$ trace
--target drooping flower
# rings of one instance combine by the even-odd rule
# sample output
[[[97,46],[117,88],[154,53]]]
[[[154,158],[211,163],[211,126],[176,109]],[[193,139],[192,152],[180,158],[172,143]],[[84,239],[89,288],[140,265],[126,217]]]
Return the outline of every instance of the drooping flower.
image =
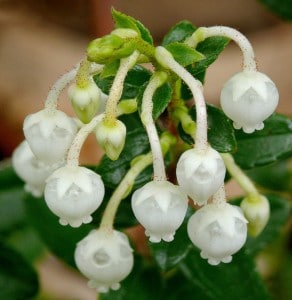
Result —
[[[14,151],[12,157],[12,164],[14,169],[17,174],[25,183],[25,190],[31,194],[36,197],[41,197],[43,194],[45,188],[46,180],[52,173],[55,170],[61,166],[61,164],[47,165],[41,161],[38,160],[32,152],[26,140],[24,140]]]
[[[246,241],[247,233],[247,221],[244,217],[240,208],[236,206],[225,203],[220,205],[214,204],[208,204],[197,211],[189,218],[187,229],[189,237],[194,245],[198,247],[201,251],[201,257],[208,260],[208,263],[215,266],[221,262],[227,263],[231,262],[233,254],[240,250]]]
[[[60,218],[59,222],[63,225],[69,224],[73,227],[78,227],[83,223],[88,223],[92,221],[91,215],[100,205],[104,196],[105,190],[103,182],[100,176],[94,172],[84,167],[78,167],[65,166],[57,170],[47,179],[47,183],[45,189],[45,200],[48,206],[54,214],[55,214]]]
[[[152,181],[135,191],[132,197],[132,207],[134,214],[139,222],[143,225],[146,231],[145,232],[151,242],[160,242],[162,240],[169,242],[173,240],[175,232],[183,222],[188,206],[188,199],[186,195],[179,186],[177,186],[167,181]]]
[[[95,289],[101,293],[105,293],[109,291],[109,289],[116,290],[120,289],[120,282],[129,275],[133,267],[134,262],[133,251],[130,246],[127,236],[121,232],[117,231],[109,231],[100,229],[92,231],[82,240],[78,243],[75,252],[75,261],[78,268],[89,280],[88,282],[88,286]]]
[[[31,149],[37,158],[47,164],[54,164],[65,159],[66,155],[75,135],[77,131],[77,126],[73,120],[60,110],[49,110],[45,109],[30,115],[25,118],[23,128],[25,137],[28,142]]]
[[[206,204],[209,197],[213,195],[221,186],[223,184],[226,170],[224,163],[218,152],[210,147],[205,150],[198,150],[195,148],[185,151],[181,156],[177,164],[176,172],[178,183],[183,189],[193,200],[195,204],[202,205]]]
[[[279,98],[278,90],[272,80],[264,74],[259,72],[252,72],[244,71],[236,74],[227,81],[222,89],[220,102],[224,113],[233,121],[234,128],[238,129],[242,128],[245,133],[251,133],[257,130],[261,130],[264,126],[263,121],[269,117],[275,110],[277,106]]]

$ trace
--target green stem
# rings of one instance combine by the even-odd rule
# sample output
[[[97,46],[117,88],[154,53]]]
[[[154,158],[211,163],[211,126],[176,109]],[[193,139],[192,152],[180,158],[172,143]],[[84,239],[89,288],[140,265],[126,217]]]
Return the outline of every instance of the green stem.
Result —
[[[225,164],[227,169],[230,174],[237,182],[240,186],[247,194],[252,195],[257,195],[258,193],[257,189],[253,183],[250,179],[235,162],[232,155],[228,153],[221,153],[221,156],[224,161]]]
[[[134,184],[135,180],[140,173],[148,166],[152,163],[152,157],[151,152],[147,154],[142,156],[134,163],[112,195],[108,203],[104,213],[101,221],[100,228],[104,229],[113,230],[113,225],[115,216],[118,208],[121,202],[124,197]]]

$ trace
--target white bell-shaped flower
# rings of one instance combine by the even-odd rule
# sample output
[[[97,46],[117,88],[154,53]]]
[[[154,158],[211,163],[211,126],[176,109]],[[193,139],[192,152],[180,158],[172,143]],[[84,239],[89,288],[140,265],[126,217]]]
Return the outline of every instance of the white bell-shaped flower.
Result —
[[[203,207],[194,213],[189,220],[187,228],[188,235],[194,245],[198,247],[201,251],[201,257],[208,260],[208,263],[215,266],[221,262],[227,263],[231,262],[233,254],[240,250],[246,241],[247,233],[247,221],[244,217],[239,207],[225,203],[220,205],[214,204],[209,204]]]
[[[132,207],[134,214],[137,219],[145,228],[145,233],[149,238],[150,241],[156,243],[162,240],[169,242],[173,240],[175,232],[183,222],[188,206],[188,200],[187,196],[180,187],[173,184],[167,181],[152,181],[135,191],[132,197]]]
[[[45,109],[27,116],[24,121],[23,130],[26,138],[32,151],[38,159],[48,164],[53,164],[61,160],[64,160],[70,146],[77,131],[77,126],[74,120],[61,111],[57,110],[49,110]]]
[[[119,120],[115,120],[114,124],[109,124],[111,125],[106,124],[106,122],[102,121],[101,122],[97,124],[96,129],[95,135],[98,142],[105,152],[108,157],[112,160],[116,160],[118,159],[120,154],[123,149],[125,144],[126,134],[126,127],[123,122]]]
[[[226,82],[221,92],[221,105],[224,112],[233,122],[234,128],[238,129],[242,128],[244,132],[251,133],[257,130],[261,130],[264,126],[263,121],[269,117],[275,110],[277,106],[279,98],[279,94],[275,85],[271,79],[263,73],[257,72],[244,71],[234,75],[233,77]]]
[[[16,173],[25,183],[25,190],[30,193],[36,197],[41,197],[43,194],[45,188],[46,180],[51,174],[55,170],[61,166],[60,164],[51,165],[47,165],[42,162],[38,160],[32,152],[26,140],[24,140],[14,151],[12,155],[12,164],[14,169]]]
[[[76,84],[71,85],[68,90],[68,97],[72,104],[74,110],[79,119],[84,123],[89,123],[96,114],[99,108],[100,100],[101,95],[100,90],[91,78],[88,85],[84,87],[80,87]]]
[[[226,171],[225,165],[221,157],[217,151],[210,147],[205,150],[198,150],[195,148],[186,151],[181,155],[177,164],[176,172],[178,183],[183,189],[193,200],[195,204],[202,205],[206,204],[209,197],[213,195],[223,184]]]
[[[89,280],[88,282],[88,286],[95,289],[101,293],[106,293],[109,289],[116,290],[120,289],[120,282],[128,276],[132,269],[134,261],[133,251],[130,246],[127,236],[121,232],[117,231],[110,231],[112,232],[100,229],[92,231],[82,240],[78,243],[75,252],[75,261],[78,268]]]
[[[65,166],[57,170],[47,179],[47,183],[45,189],[45,200],[50,210],[60,218],[59,220],[60,224],[65,225],[69,224],[73,227],[78,227],[83,223],[88,223],[92,221],[91,215],[100,205],[104,196],[105,190],[103,182],[100,176],[94,172],[84,167],[77,167]]]

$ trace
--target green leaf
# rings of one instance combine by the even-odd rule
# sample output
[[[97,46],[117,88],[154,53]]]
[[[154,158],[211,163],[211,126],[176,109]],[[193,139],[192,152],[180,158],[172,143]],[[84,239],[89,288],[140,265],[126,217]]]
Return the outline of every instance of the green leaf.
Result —
[[[60,225],[58,221],[58,217],[53,214],[49,209],[46,204],[43,198],[35,198],[31,195],[27,195],[25,199],[25,205],[28,219],[30,223],[38,233],[41,239],[51,251],[65,262],[74,267],[75,267],[74,254],[75,248],[77,243],[87,235],[89,231],[93,229],[92,225],[83,225],[78,228],[73,228],[69,226],[64,226]]]
[[[263,166],[251,169],[247,171],[247,175],[255,182],[265,188],[271,190],[287,192],[292,195],[292,158],[284,160],[278,161],[270,165]]]
[[[288,201],[284,199],[277,195],[266,195],[268,198],[270,203],[271,213],[268,223],[263,231],[257,238],[249,237],[246,243],[246,249],[249,254],[254,255],[257,253],[274,240],[278,237],[283,227],[287,222],[291,212],[291,207]]]
[[[245,169],[253,168],[254,167],[269,164],[292,155],[292,120],[289,118],[278,114],[274,114],[264,122],[265,126],[263,130],[255,132],[251,134],[246,134],[239,130],[236,131],[236,136],[238,147],[238,151],[233,155],[238,165]]]
[[[151,76],[152,75],[150,71],[138,65],[136,65],[129,71],[126,77],[122,94],[121,99],[132,99],[136,98],[139,93],[145,82],[148,82]],[[113,82],[114,78],[115,77],[111,76],[104,78],[99,74],[98,74],[94,76],[94,80],[97,85],[103,92],[104,93],[108,95]]]
[[[184,67],[192,64],[201,60],[205,58],[204,55],[192,48],[182,43],[177,42],[173,42],[165,46],[165,47],[173,56],[176,61]]]
[[[208,104],[207,107],[208,129],[208,140],[212,147],[218,151],[222,153],[231,152],[235,151],[236,147],[236,142],[234,132],[232,125],[230,121],[221,110],[212,105]],[[192,144],[194,143],[192,137],[184,132],[180,126],[179,133],[182,139],[187,143]],[[193,119],[196,120],[196,111],[194,105],[190,110],[190,114]]]
[[[167,271],[173,268],[185,258],[189,252],[193,245],[189,238],[187,234],[187,221],[193,212],[190,208],[183,223],[180,227],[176,232],[175,236],[174,241],[170,242],[171,243],[162,241],[159,243],[149,243],[149,247],[152,255],[155,261],[159,267],[163,272]]]
[[[143,40],[152,45],[153,45],[153,39],[151,35],[149,30],[139,21],[118,11],[114,9],[112,9],[112,14],[115,24],[116,28],[127,28],[135,30],[141,36]]]
[[[273,12],[282,18],[288,20],[292,20],[292,9],[291,0],[260,0],[260,2],[261,2],[266,6]]]
[[[17,176],[11,166],[7,165],[0,170],[0,180],[1,184],[0,191],[0,233],[7,233],[21,226],[25,221],[25,213],[22,200],[24,193],[23,184]]]
[[[180,42],[184,41],[187,37],[191,36],[196,29],[196,28],[193,24],[188,21],[184,20],[185,21],[182,21],[173,26],[163,39],[162,44],[162,46],[165,46],[171,43],[176,42]]]
[[[165,298],[161,298],[162,287],[160,274],[158,273],[156,269],[143,265],[141,258],[136,257],[135,260],[134,268],[130,274],[125,280],[121,282],[121,288],[116,291],[111,291],[105,294],[101,294],[99,297],[100,300],[154,300],[167,299]]]
[[[207,263],[207,261],[202,259],[196,249],[193,249],[179,266],[182,273],[186,278],[185,284],[192,287],[192,294],[195,295],[201,300],[232,300],[236,299],[255,300],[268,300],[270,297],[263,283],[258,274],[255,270],[255,266],[250,256],[248,255],[242,250],[233,256],[232,262],[227,264],[220,264],[217,266],[212,266]]]
[[[101,78],[105,78],[115,76],[119,67],[120,64],[120,60],[118,59],[113,61],[109,63],[105,64],[100,75]]]
[[[115,161],[110,160],[108,157],[104,156],[95,171],[102,176],[102,178],[106,187],[113,189],[116,187],[123,178],[130,167],[131,160],[141,154],[147,153],[149,150],[149,144],[147,135],[145,130],[137,114],[133,114],[131,115],[123,116],[119,119],[126,125],[127,131],[127,135],[124,149],[121,153],[119,158]]]
[[[191,65],[186,68],[192,75],[203,83],[206,71],[209,66],[217,59],[219,55],[225,48],[229,44],[229,39],[222,37],[210,37],[198,44],[196,50],[205,56],[205,59],[203,59],[198,62],[193,66]],[[188,87],[183,83],[182,88],[181,95],[183,99],[187,100],[193,97]]]
[[[38,280],[36,272],[17,252],[1,243],[0,244],[0,266],[1,264],[0,273],[0,299],[15,300],[31,299],[37,294],[38,290]]]
[[[164,111],[165,110],[172,99],[172,90],[171,86],[167,81],[166,83],[159,87],[155,92],[152,99],[153,103],[153,110],[152,115],[154,120],[157,120],[159,117]],[[147,81],[142,88],[141,87],[140,92],[137,98],[138,109],[141,114],[142,106],[142,102],[143,94],[148,83]]]

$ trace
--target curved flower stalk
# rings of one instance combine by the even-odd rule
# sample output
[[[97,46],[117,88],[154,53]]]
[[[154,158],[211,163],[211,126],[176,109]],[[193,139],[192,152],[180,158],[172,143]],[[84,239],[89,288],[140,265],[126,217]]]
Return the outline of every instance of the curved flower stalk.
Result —
[[[58,169],[47,179],[47,183],[45,189],[45,200],[48,206],[60,219],[60,222],[63,226],[68,224],[74,227],[78,227],[83,223],[89,223],[92,219],[91,215],[100,205],[104,196],[105,190],[103,182],[100,176],[94,172],[86,168],[79,166],[79,157],[81,148],[89,133],[93,131],[97,124],[103,117],[103,115],[99,115],[92,119],[90,123],[82,127],[77,134],[71,146],[68,154],[66,166]]]
[[[155,90],[164,83],[167,77],[165,73],[157,72],[152,77],[143,94],[141,118],[147,132],[151,148],[153,159],[154,176],[153,180],[148,183],[141,188],[135,191],[132,197],[132,207],[134,214],[139,222],[145,227],[145,232],[151,242],[159,242],[162,240],[169,242],[173,240],[175,232],[182,223],[186,213],[188,205],[188,198],[181,188],[167,181],[162,150],[160,144],[158,135],[152,115],[153,109],[153,104],[152,100]]]
[[[177,179],[179,184],[183,189],[193,200],[196,204],[201,205],[206,204],[209,197],[217,191],[224,181],[225,173],[225,166],[218,152],[210,147],[207,140],[207,115],[205,101],[203,96],[201,83],[192,76],[188,71],[175,61],[170,52],[168,52],[164,47],[157,47],[156,52],[156,58],[163,66],[171,70],[181,78],[189,87],[193,95],[195,101],[197,117],[196,120],[196,129],[194,138],[195,142],[194,148],[185,152],[180,158],[177,165]]]
[[[236,74],[227,81],[222,89],[220,101],[223,110],[228,117],[233,120],[234,129],[242,128],[245,133],[251,133],[256,130],[260,130],[264,128],[263,121],[269,117],[275,110],[277,106],[279,98],[279,93],[274,83],[269,77],[262,73],[258,72],[255,59],[254,51],[250,43],[246,37],[236,30],[232,28],[224,26],[215,26],[211,27],[200,27],[186,42],[187,44],[194,47],[201,41],[209,37],[216,36],[222,36],[233,40],[241,49],[243,56],[243,68],[242,72]]]

